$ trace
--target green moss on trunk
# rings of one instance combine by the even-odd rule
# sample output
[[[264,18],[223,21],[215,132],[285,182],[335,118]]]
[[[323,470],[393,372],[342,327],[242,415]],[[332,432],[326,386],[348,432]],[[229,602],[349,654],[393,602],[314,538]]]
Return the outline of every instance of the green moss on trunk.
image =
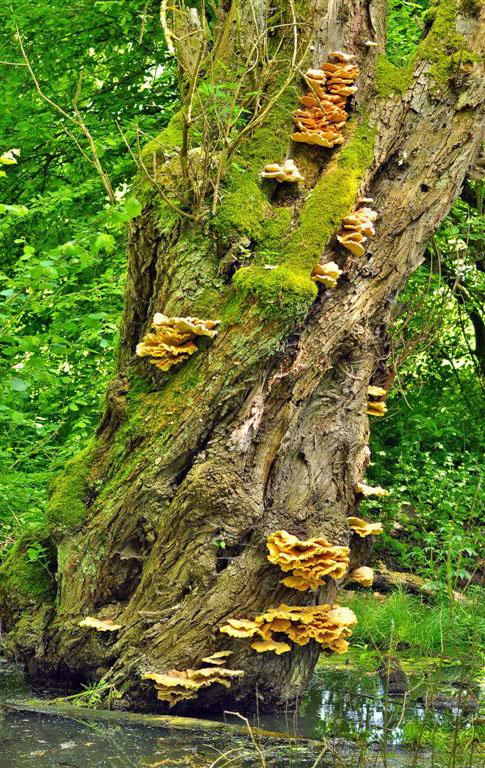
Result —
[[[263,126],[257,129],[249,141],[243,144],[234,157],[222,191],[222,199],[212,223],[212,228],[225,243],[246,237],[253,241],[262,239],[264,222],[273,214],[266,192],[261,187],[260,174],[266,164],[283,160],[288,150],[288,140],[292,126],[291,112],[298,100],[298,89],[293,85],[288,87],[267,117]]]
[[[85,500],[87,489],[87,480],[94,451],[94,444],[90,443],[86,448],[67,462],[64,471],[52,482],[52,494],[48,502],[46,510],[47,523],[49,532],[55,535],[63,535],[84,522],[86,509]]]
[[[326,243],[340,227],[342,219],[352,208],[362,179],[373,158],[375,131],[364,119],[348,126],[347,142],[333,159],[318,181],[309,198],[302,208],[298,227],[280,247],[280,252],[275,258],[278,268],[269,270],[262,266],[254,265],[239,270],[234,277],[234,286],[245,295],[252,294],[258,298],[264,315],[269,317],[280,316],[291,320],[304,316],[317,294],[317,286],[311,279],[312,270],[322,254]]]
[[[20,613],[28,607],[34,605],[39,605],[44,602],[52,599],[55,593],[55,583],[49,568],[52,564],[53,546],[48,537],[44,528],[24,533],[15,543],[7,557],[0,568],[0,604],[8,599],[8,604]]]

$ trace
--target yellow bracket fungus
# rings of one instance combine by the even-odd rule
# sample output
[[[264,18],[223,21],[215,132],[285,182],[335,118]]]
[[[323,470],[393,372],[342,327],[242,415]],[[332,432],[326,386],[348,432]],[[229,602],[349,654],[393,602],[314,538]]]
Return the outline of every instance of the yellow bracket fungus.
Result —
[[[387,390],[383,388],[378,386],[370,385],[367,390],[368,395],[375,397],[385,397],[387,394]]]
[[[304,74],[311,91],[300,99],[301,108],[294,111],[293,116],[296,128],[291,137],[293,141],[317,145],[330,148],[343,142],[342,129],[348,118],[346,107],[347,98],[358,90],[354,83],[360,73],[357,66],[351,63],[355,56],[337,51],[330,53],[329,57],[336,59],[337,63],[327,62],[319,69],[310,69]]]
[[[283,579],[282,583],[291,588],[303,591],[316,588],[323,585],[325,576],[330,576],[336,580],[341,579],[345,574],[348,568],[350,551],[348,547],[332,546],[324,536],[303,541],[285,531],[277,531],[268,537],[267,542],[269,562],[278,566],[285,572],[293,571],[293,575]]]
[[[110,620],[102,620],[89,616],[79,622],[79,626],[82,627],[92,628],[102,632],[107,631],[116,631],[122,628],[121,625],[117,624]]]
[[[228,656],[232,655],[232,651],[218,651],[211,655],[212,656],[202,658],[202,661],[206,663],[218,666],[222,666],[225,662],[225,660]]]
[[[380,416],[384,416],[387,411],[387,406],[384,402],[378,401],[379,402],[367,401],[366,412],[369,415]]]
[[[295,163],[292,159],[288,159],[281,165],[277,163],[267,164],[261,174],[262,179],[263,178],[273,179],[281,183],[285,182],[294,183],[303,181],[304,179]]]
[[[342,271],[335,262],[328,262],[324,264],[317,264],[313,271],[311,278],[316,282],[323,284],[327,288],[335,288],[338,280],[342,273]]]
[[[259,652],[274,651],[278,655],[280,655],[291,650],[291,646],[284,642],[278,642],[273,639],[268,637],[268,638],[253,642],[251,646],[253,649]]]
[[[200,689],[218,683],[229,688],[234,677],[244,676],[243,670],[232,670],[217,666],[202,668],[198,670],[190,669],[182,671],[174,669],[165,674],[153,673],[147,673],[142,676],[142,680],[151,680],[155,682],[158,699],[168,702],[172,706],[183,700],[196,698]]]
[[[347,249],[357,256],[361,256],[366,252],[363,243],[367,242],[367,238],[375,235],[375,229],[373,225],[377,217],[377,213],[370,208],[366,207],[359,207],[342,219],[342,228],[337,234],[337,240]],[[372,199],[370,198],[361,198],[356,205],[360,206],[364,202]]]
[[[260,626],[257,622],[245,619],[229,619],[224,627],[220,627],[220,631],[233,637],[242,638],[252,637],[259,632]]]
[[[362,566],[350,572],[349,580],[360,584],[366,587],[371,587],[373,583],[374,573],[372,568],[366,566]]]
[[[374,523],[367,522],[363,520],[356,517],[347,517],[347,522],[350,528],[362,538],[364,538],[370,535],[375,535],[379,534],[383,532],[382,524],[380,522]]]
[[[254,632],[250,629],[247,637],[257,634],[262,638],[254,641],[251,647],[258,652],[274,651],[278,655],[290,651],[292,647],[287,643],[274,640],[273,633],[279,633],[284,634],[297,645],[306,645],[312,640],[317,641],[324,649],[338,653],[344,653],[348,647],[347,639],[351,634],[351,629],[357,622],[356,616],[350,609],[336,605],[304,606],[288,606],[282,603],[279,607],[268,610],[251,621],[244,619],[229,619],[226,625],[220,626],[220,631],[227,634],[233,634],[231,629],[234,622],[243,622],[258,628]]]
[[[379,486],[373,487],[361,482],[356,483],[356,492],[361,494],[366,497],[374,495],[374,496],[383,497],[390,495],[390,491],[383,488]]]
[[[203,320],[193,317],[182,318],[176,317],[169,318],[161,313],[155,313],[152,323],[153,332],[146,335],[136,348],[136,354],[141,357],[151,357],[150,362],[160,369],[165,371],[174,365],[180,364],[197,351],[197,347],[193,340],[198,336],[206,336],[213,339],[217,332],[216,327],[220,321]]]

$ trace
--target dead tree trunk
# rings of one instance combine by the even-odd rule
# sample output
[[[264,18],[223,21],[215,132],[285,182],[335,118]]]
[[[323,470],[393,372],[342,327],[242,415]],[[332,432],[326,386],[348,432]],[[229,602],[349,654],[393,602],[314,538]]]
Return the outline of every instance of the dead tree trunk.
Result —
[[[58,483],[50,503],[51,534],[58,550],[57,602],[37,610],[35,625],[23,626],[7,597],[8,647],[36,673],[108,676],[124,695],[122,706],[159,707],[152,684],[141,680],[142,672],[192,668],[217,649],[233,650],[230,666],[246,673],[227,690],[218,685],[205,688],[184,710],[229,707],[243,709],[281,707],[305,691],[320,649],[314,641],[280,655],[252,651],[248,640],[223,636],[217,629],[229,617],[251,617],[281,603],[305,605],[334,601],[339,585],[330,578],[320,591],[298,592],[281,585],[281,571],[266,561],[265,537],[282,528],[303,538],[324,535],[335,545],[351,544],[353,564],[363,557],[345,519],[357,511],[356,483],[362,479],[368,458],[367,387],[385,382],[386,330],[395,296],[422,259],[426,242],[446,215],[483,140],[485,93],[481,55],[485,28],[482,9],[443,0],[432,7],[428,29],[407,71],[397,73],[385,59],[386,7],[384,0],[322,0],[294,3],[231,3],[219,21],[220,38],[211,40],[204,29],[189,36],[184,108],[143,156],[144,171],[153,179],[138,182],[145,209],[130,229],[128,280],[117,376],[109,389],[106,412],[94,443]],[[305,87],[297,67],[318,67],[335,49],[355,54],[361,72],[343,144],[330,150],[291,142],[291,113]],[[135,354],[136,345],[148,331],[154,312],[222,320],[216,339],[198,341],[199,351],[183,364],[163,373]],[[362,257],[351,256],[334,238],[342,219],[362,195],[374,197],[378,231]],[[253,79],[250,115],[224,137],[229,111],[225,94],[227,77]],[[306,179],[300,185],[280,185],[258,179],[264,164],[293,157]],[[321,259],[338,263],[344,272],[335,289],[317,289],[309,275]],[[123,628],[117,633],[97,632],[78,626],[85,616],[114,619]],[[69,528],[67,524],[82,498],[83,518]],[[236,148],[228,161],[226,148],[238,130]],[[211,155],[210,140],[216,124],[219,143]]]

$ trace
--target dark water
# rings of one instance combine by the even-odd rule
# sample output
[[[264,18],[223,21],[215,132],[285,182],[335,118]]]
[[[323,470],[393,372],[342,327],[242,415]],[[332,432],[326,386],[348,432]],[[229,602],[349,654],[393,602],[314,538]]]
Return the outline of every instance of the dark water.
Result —
[[[410,661],[406,666],[410,682],[408,699],[387,699],[372,660],[366,665],[345,662],[340,659],[323,663],[317,671],[312,685],[297,713],[291,711],[275,716],[263,716],[256,724],[262,728],[325,741],[328,750],[322,755],[322,745],[295,741],[258,741],[255,746],[248,737],[171,731],[142,727],[118,726],[29,714],[0,713],[0,768],[103,768],[161,768],[166,765],[193,768],[302,768],[329,766],[348,768],[379,766],[395,768],[423,768],[453,765],[447,752],[433,755],[429,745],[415,752],[409,744],[409,735],[425,721],[426,729],[447,734],[457,727],[463,736],[469,732],[478,712],[460,713],[451,698],[448,708],[427,712],[420,699],[432,688],[443,696],[457,697],[456,681],[463,678],[460,666],[451,664],[439,670],[439,682],[432,662],[420,668]],[[47,691],[29,689],[21,667],[0,660],[0,701],[25,699],[31,696],[47,696]],[[457,756],[456,768],[483,768],[485,764],[485,747],[473,744],[470,753]],[[479,681],[473,680],[468,694],[475,698],[479,693]]]

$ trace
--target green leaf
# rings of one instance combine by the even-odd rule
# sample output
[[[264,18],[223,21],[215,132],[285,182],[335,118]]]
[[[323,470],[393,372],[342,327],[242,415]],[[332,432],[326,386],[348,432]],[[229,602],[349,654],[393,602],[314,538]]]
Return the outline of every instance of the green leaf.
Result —
[[[104,233],[100,233],[97,237],[94,244],[94,251],[96,254],[103,250],[109,253],[113,253],[115,243],[115,239],[112,235]]]
[[[14,391],[20,392],[24,392],[29,388],[30,384],[24,380],[17,377],[13,377],[15,378],[10,379],[10,385]]]

